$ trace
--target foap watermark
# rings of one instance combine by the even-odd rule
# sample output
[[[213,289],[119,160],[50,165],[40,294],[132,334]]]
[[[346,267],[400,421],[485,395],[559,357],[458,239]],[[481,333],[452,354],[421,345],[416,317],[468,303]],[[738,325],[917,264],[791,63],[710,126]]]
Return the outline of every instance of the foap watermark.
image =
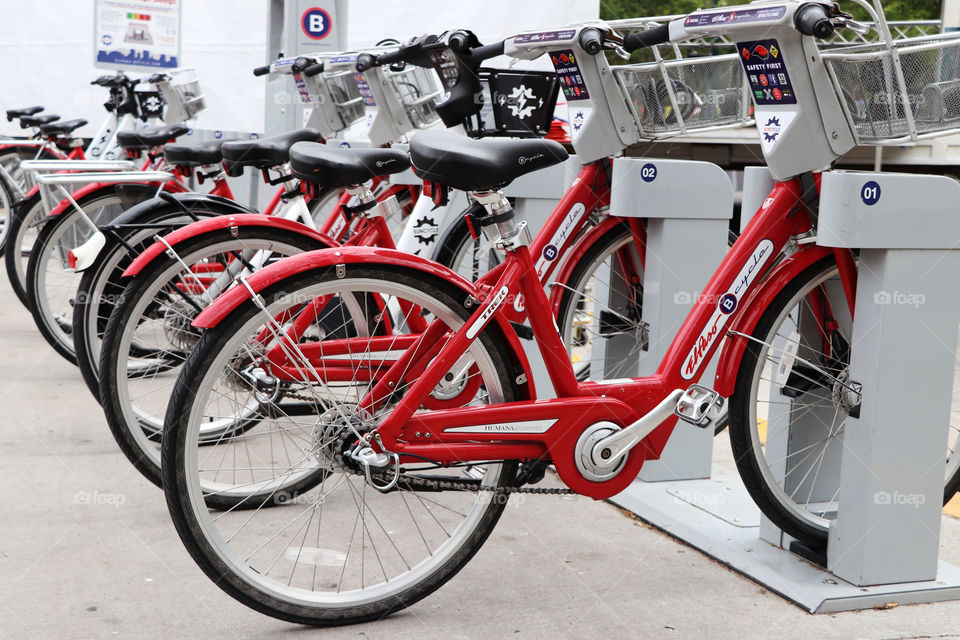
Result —
[[[697,491],[678,490],[673,494],[675,504],[684,503],[706,509],[717,508],[723,505],[727,501],[723,495],[716,493],[704,493]]]
[[[878,505],[909,505],[918,508],[926,502],[926,496],[922,494],[903,493],[899,491],[887,492],[889,491],[879,491],[874,494],[874,503]]]
[[[74,494],[73,499],[74,504],[81,505],[110,506],[117,508],[126,503],[126,495],[119,493],[102,493],[98,491],[90,492],[81,491]]]
[[[891,292],[887,291],[880,291],[874,294],[874,304],[879,305],[901,305],[912,306],[915,308],[925,304],[926,298],[924,294],[895,291]]]
[[[699,292],[679,291],[673,294],[673,300],[674,304],[685,305],[704,303],[714,305],[718,304],[722,296],[715,294],[707,294]]]

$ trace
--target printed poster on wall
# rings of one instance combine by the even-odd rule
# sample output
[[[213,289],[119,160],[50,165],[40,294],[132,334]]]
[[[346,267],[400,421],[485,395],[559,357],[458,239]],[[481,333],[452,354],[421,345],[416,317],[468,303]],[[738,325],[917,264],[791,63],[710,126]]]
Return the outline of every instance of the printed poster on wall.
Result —
[[[94,63],[97,68],[140,70],[177,68],[181,63],[181,45],[180,41],[182,0],[94,0],[95,24]]]

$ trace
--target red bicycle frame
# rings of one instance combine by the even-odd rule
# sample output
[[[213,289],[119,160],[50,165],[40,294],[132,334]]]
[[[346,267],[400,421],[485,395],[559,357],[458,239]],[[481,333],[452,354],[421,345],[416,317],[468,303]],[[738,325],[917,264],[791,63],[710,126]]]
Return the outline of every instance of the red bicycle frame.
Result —
[[[643,378],[580,383],[576,378],[565,347],[556,330],[551,309],[539,279],[533,251],[524,246],[508,252],[506,260],[477,283],[492,294],[485,298],[465,324],[452,335],[444,324],[435,320],[422,335],[405,338],[408,349],[393,363],[377,362],[370,365],[370,379],[376,381],[360,405],[374,411],[404,382],[409,387],[376,430],[384,449],[399,454],[401,460],[429,459],[440,463],[508,459],[551,459],[566,484],[580,493],[600,498],[616,494],[632,481],[644,461],[659,456],[676,422],[675,416],[666,420],[632,450],[622,471],[606,482],[589,482],[575,469],[574,450],[577,437],[590,424],[607,420],[625,427],[650,412],[676,390],[684,390],[697,381],[719,347],[727,328],[745,312],[768,304],[771,291],[762,298],[751,297],[768,274],[776,270],[779,257],[793,236],[810,230],[811,222],[802,202],[799,180],[779,183],[723,261],[688,316],[654,375]],[[547,400],[532,400],[417,413],[418,408],[491,319],[510,308],[504,302],[522,294],[527,314],[558,398]],[[837,253],[844,290],[855,291],[853,256],[848,252]],[[585,184],[578,180],[557,209],[561,216],[582,194]],[[799,245],[796,254],[807,254],[806,262],[828,256],[832,251],[811,245]]]

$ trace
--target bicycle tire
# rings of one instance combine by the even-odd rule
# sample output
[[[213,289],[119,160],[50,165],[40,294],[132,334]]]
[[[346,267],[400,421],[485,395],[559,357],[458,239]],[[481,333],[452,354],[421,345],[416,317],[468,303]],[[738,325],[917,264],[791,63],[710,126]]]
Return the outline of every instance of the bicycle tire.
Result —
[[[169,278],[167,274],[178,271],[178,259],[165,255],[151,262],[140,274],[129,280],[119,297],[105,328],[100,352],[99,373],[99,395],[108,425],[118,445],[128,459],[142,475],[159,487],[161,483],[159,450],[151,449],[157,443],[153,433],[145,433],[145,427],[155,431],[159,426],[128,402],[128,369],[131,356],[130,349],[123,346],[129,341],[132,346],[142,315],[153,300],[143,301],[146,296],[154,296]],[[243,226],[237,228],[236,236],[228,229],[220,229],[196,236],[176,245],[178,255],[191,264],[192,256],[210,255],[216,246],[237,247],[250,242],[268,242],[305,252],[326,247],[312,237],[284,229]],[[174,357],[170,362],[142,375],[168,373],[183,363]],[[159,394],[164,400],[171,394],[167,391]],[[161,407],[159,413],[161,421],[166,407]]]
[[[448,543],[439,545],[436,558],[427,543],[428,559],[404,563],[409,571],[389,579],[382,561],[380,565],[386,581],[380,592],[365,586],[361,575],[360,590],[336,591],[324,601],[311,590],[292,585],[297,564],[286,586],[269,575],[270,569],[252,566],[261,559],[252,555],[237,562],[241,554],[231,551],[242,531],[227,541],[215,531],[204,496],[200,495],[191,475],[197,470],[191,464],[191,423],[195,408],[202,406],[209,382],[220,375],[221,360],[231,360],[236,340],[244,341],[246,333],[260,323],[259,308],[248,300],[213,329],[206,332],[185,365],[169,406],[163,450],[164,489],[170,512],[180,537],[197,564],[220,588],[244,604],[267,615],[292,622],[320,626],[351,624],[380,618],[412,604],[432,593],[457,573],[484,543],[504,510],[504,502],[492,500],[482,501],[477,493],[469,514],[464,517],[464,528],[448,535]],[[359,282],[373,290],[410,292],[443,317],[466,320],[470,314],[462,305],[463,290],[438,278],[402,268],[373,265],[347,264],[346,273],[336,274],[333,269],[317,269],[288,278],[259,293],[269,309],[289,298],[295,300],[314,296],[317,289],[342,291]],[[477,343],[490,378],[484,378],[504,402],[513,398],[513,384],[503,372],[510,358],[496,324],[483,330]],[[509,462],[493,466],[483,478],[487,489],[510,486],[515,481],[516,463]],[[356,506],[361,514],[370,509],[371,517],[381,521],[363,497]],[[324,503],[333,504],[333,489],[323,495]],[[342,586],[349,558],[347,553],[339,580]],[[266,518],[281,506],[256,512]],[[384,500],[404,494],[403,490],[390,494],[380,494]],[[390,521],[390,532],[383,528],[384,535],[395,533],[397,523]],[[329,515],[324,530],[337,526],[331,523]],[[449,491],[430,495],[448,497]],[[325,535],[324,545],[333,547]]]
[[[746,488],[763,513],[775,524],[794,538],[816,547],[825,546],[836,497],[832,486],[817,485],[820,467],[828,456],[838,456],[844,421],[834,427],[835,418],[830,423],[823,451],[811,460],[814,451],[806,439],[793,443],[794,435],[790,432],[791,446],[798,449],[793,460],[777,457],[767,462],[765,448],[773,439],[785,437],[788,432],[774,430],[769,425],[780,421],[774,402],[769,400],[763,416],[761,384],[766,384],[771,395],[778,386],[793,393],[803,389],[803,396],[826,392],[816,390],[816,386],[825,386],[822,381],[814,383],[811,375],[793,375],[793,371],[801,372],[795,361],[786,380],[764,380],[764,367],[769,358],[771,368],[778,365],[772,352],[783,352],[787,347],[772,347],[774,337],[782,334],[781,326],[792,329],[787,335],[797,343],[797,359],[803,357],[829,371],[845,365],[842,358],[814,362],[812,353],[822,353],[822,344],[811,352],[802,341],[804,311],[803,304],[812,291],[833,291],[828,294],[845,301],[838,281],[834,279],[837,272],[836,259],[829,257],[814,263],[790,281],[770,303],[751,334],[753,338],[746,345],[729,405],[730,441],[737,467]],[[951,424],[944,484],[943,502],[948,502],[960,486],[960,460],[955,452],[958,428]],[[778,464],[794,472],[791,482],[793,489],[785,488],[770,467]],[[848,336],[830,336],[831,352],[844,353],[842,342]],[[838,328],[829,330],[831,334],[848,331],[849,318],[838,320]],[[807,492],[807,505],[800,505],[795,496]],[[821,397],[818,405],[829,412],[830,402]],[[809,470],[797,480],[797,476],[805,469],[815,469],[817,473],[811,479]],[[812,404],[799,414],[815,411],[818,404]],[[842,411],[833,400],[835,416],[842,416]],[[792,398],[789,411],[796,411]]]
[[[44,225],[31,252],[27,267],[25,286],[27,305],[41,334],[54,350],[71,363],[76,364],[72,333],[72,310],[81,274],[53,268],[56,258],[54,254],[59,252],[61,262],[67,249],[64,240],[73,250],[94,233],[86,228],[79,212],[72,208],[62,212]],[[109,185],[86,194],[75,201],[96,224],[106,224],[135,203],[152,198],[156,193],[156,187],[137,184]],[[48,290],[49,283],[54,290]]]

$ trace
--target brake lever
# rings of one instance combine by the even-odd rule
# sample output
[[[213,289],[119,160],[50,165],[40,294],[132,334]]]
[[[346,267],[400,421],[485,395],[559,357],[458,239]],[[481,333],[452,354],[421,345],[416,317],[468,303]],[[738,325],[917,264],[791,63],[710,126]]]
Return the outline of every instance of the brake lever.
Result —
[[[630,60],[630,55],[621,45],[617,44],[612,44],[611,50],[619,57],[624,60]]]
[[[842,17],[837,22],[838,26],[846,28],[860,35],[866,35],[871,31],[872,27],[869,25],[858,22],[854,20]]]

